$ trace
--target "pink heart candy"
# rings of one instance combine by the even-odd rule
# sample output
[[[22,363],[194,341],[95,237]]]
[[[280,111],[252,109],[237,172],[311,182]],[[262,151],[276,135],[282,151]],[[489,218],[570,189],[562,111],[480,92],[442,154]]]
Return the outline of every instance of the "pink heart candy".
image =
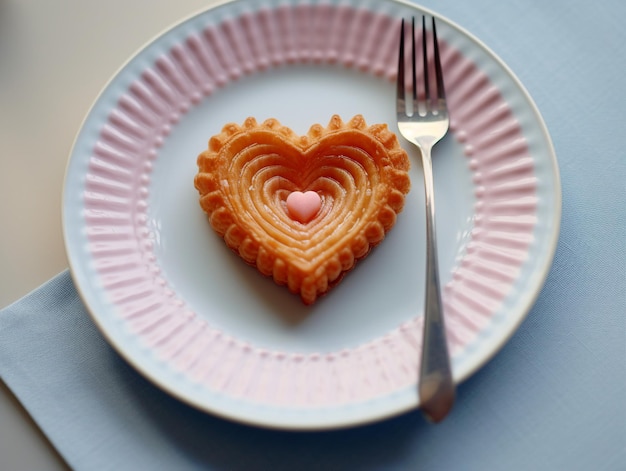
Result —
[[[318,213],[321,207],[321,197],[314,191],[308,191],[304,192],[296,191],[289,194],[286,200],[287,210],[290,217],[302,223],[307,223]]]

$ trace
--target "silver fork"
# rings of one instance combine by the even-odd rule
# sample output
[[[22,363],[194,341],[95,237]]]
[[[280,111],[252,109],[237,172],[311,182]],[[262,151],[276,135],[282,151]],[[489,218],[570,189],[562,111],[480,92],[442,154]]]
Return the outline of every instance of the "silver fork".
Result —
[[[411,25],[412,47],[412,113],[408,115],[406,93],[404,55],[404,20],[402,20],[398,67],[396,108],[398,127],[403,137],[419,148],[423,167],[425,188],[427,249],[426,254],[426,278],[423,341],[419,379],[419,396],[422,410],[426,417],[435,422],[441,421],[449,412],[454,401],[455,391],[446,339],[443,308],[439,279],[435,223],[434,188],[431,155],[431,149],[448,132],[449,120],[434,16],[432,20],[435,88],[430,82],[426,27],[426,18],[422,15],[423,96],[418,91],[417,86],[415,32],[415,18]]]

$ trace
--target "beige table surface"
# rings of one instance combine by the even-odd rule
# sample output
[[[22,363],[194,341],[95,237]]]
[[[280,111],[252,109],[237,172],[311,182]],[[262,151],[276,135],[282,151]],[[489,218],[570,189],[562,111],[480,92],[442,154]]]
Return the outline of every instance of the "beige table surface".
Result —
[[[0,308],[9,305],[67,267],[61,224],[61,197],[66,161],[74,139],[83,119],[100,90],[123,63],[144,44],[174,23],[217,2],[213,0],[154,1],[150,0],[0,0],[0,196]],[[4,384],[0,380],[0,470],[43,470],[66,469],[65,465]]]

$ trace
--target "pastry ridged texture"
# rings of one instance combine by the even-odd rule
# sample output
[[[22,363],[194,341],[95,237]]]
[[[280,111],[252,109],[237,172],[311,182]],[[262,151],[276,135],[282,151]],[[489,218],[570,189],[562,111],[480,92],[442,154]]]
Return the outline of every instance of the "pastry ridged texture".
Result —
[[[301,297],[304,304],[310,304],[332,287],[380,242],[394,225],[410,188],[408,155],[400,146],[396,135],[384,124],[368,125],[360,114],[345,123],[336,114],[325,128],[318,124],[312,126],[306,135],[300,136],[274,119],[269,119],[260,124],[251,116],[241,125],[232,123],[225,125],[220,133],[210,138],[208,147],[197,159],[199,171],[195,177],[195,187],[199,191],[201,208],[208,214],[211,226],[242,259]],[[303,224],[290,217],[286,207],[286,198],[293,191],[316,191],[321,197],[321,208],[311,221]]]

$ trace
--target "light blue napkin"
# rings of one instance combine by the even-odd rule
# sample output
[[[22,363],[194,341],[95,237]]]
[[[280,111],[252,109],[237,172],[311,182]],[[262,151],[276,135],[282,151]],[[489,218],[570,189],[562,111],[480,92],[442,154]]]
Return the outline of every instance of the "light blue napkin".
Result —
[[[591,5],[584,1],[522,2],[432,0],[422,2],[470,30],[497,52],[528,87],[548,124],[557,151],[563,187],[562,231],[554,265],[539,299],[520,329],[492,361],[460,387],[457,404],[446,422],[432,427],[416,412],[373,425],[348,430],[319,433],[294,433],[257,429],[224,421],[185,406],[147,382],[111,349],[91,322],[66,271],[25,298],[0,312],[0,375],[71,466],[78,470],[184,470],[191,469],[272,470],[626,470],[626,141],[623,129],[626,119],[626,33],[621,23],[626,16],[626,2],[608,1]]]
[[[357,470],[364,469],[483,470],[516,469],[549,470],[620,470],[626,463],[626,377],[624,373],[624,301],[605,303],[603,312],[578,310],[578,303],[587,304],[584,291],[575,292],[579,277],[572,269],[573,253],[561,248],[545,291],[523,327],[493,361],[460,387],[457,405],[445,422],[434,427],[415,412],[374,425],[342,431],[318,433],[295,433],[264,430],[231,423],[196,411],[160,391],[131,368],[108,345],[92,323],[77,294],[68,271],[62,273],[20,301],[0,312],[0,375],[74,470],[182,470],[191,469],[280,470]]]

